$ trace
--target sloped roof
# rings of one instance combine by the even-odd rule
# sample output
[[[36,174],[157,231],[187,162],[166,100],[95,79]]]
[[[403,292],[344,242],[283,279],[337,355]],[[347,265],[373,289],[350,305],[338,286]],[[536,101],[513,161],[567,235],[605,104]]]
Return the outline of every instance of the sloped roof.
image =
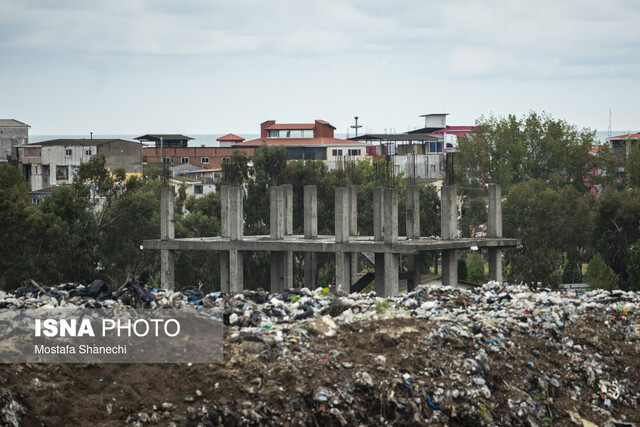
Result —
[[[616,136],[613,136],[606,139],[611,140],[631,139],[640,139],[640,133],[637,133],[633,134],[628,134]]]
[[[236,142],[234,141],[239,141],[241,142],[245,140],[245,139],[241,137],[231,133],[228,134],[223,136],[216,139],[216,140],[222,142],[227,141]]]
[[[0,127],[23,127],[25,126],[30,127],[30,126],[24,123],[14,119],[0,119]]]

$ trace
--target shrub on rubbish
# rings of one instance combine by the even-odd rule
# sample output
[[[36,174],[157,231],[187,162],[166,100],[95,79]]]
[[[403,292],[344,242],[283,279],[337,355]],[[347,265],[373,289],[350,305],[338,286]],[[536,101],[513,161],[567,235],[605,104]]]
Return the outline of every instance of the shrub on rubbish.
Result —
[[[619,276],[613,272],[613,270],[607,265],[602,257],[598,252],[589,263],[587,268],[587,272],[585,276],[585,281],[593,288],[600,288],[610,290],[618,289]]]

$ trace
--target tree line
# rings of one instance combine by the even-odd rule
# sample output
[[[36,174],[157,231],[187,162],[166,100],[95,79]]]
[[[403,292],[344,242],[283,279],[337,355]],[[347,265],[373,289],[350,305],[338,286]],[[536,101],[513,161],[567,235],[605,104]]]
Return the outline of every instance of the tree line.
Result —
[[[159,252],[141,250],[142,240],[160,238],[160,190],[168,177],[167,172],[151,167],[140,177],[125,178],[124,170],[106,171],[104,156],[97,155],[81,165],[71,185],[58,187],[38,205],[32,204],[27,183],[18,168],[8,165],[0,166],[0,250],[0,287],[6,289],[16,288],[30,278],[50,285],[66,282],[89,283],[98,277],[117,287],[130,278],[136,278],[152,286],[159,284]],[[334,234],[334,191],[337,186],[358,185],[358,222],[360,234],[373,235],[372,203],[373,188],[389,183],[386,168],[363,161],[348,165],[343,169],[329,171],[322,161],[288,161],[285,148],[264,145],[249,159],[242,151],[236,151],[223,165],[222,184],[245,186],[244,215],[246,235],[269,235],[269,187],[273,185],[292,184],[294,196],[294,233],[303,233],[303,185],[316,185],[318,190],[318,233]],[[183,185],[177,191],[175,211],[175,238],[220,236],[220,199],[218,193],[210,193],[202,197],[187,196]],[[176,251],[176,282],[178,287],[199,286],[209,290],[220,289],[219,254],[207,251]],[[245,252],[245,282],[248,288],[268,288],[269,257],[267,253]],[[423,234],[438,235],[440,227],[440,203],[435,187],[428,185],[421,188]],[[320,283],[331,283],[334,273],[332,254],[319,256]],[[405,180],[400,176],[393,181],[400,193],[400,233],[404,230]],[[295,272],[298,282],[302,282],[301,254],[297,258]]]
[[[553,286],[586,280],[596,286],[640,288],[640,150],[633,144],[625,163],[614,157],[606,145],[596,146],[595,133],[549,116],[533,112],[523,117],[481,117],[476,124],[477,132],[459,140],[455,160],[455,179],[461,200],[459,227],[462,237],[469,237],[472,226],[487,222],[485,183],[500,183],[503,189],[503,236],[522,239],[522,248],[504,250],[503,275],[512,282]],[[106,171],[104,157],[99,155],[81,165],[72,185],[60,186],[38,205],[31,204],[28,186],[18,168],[5,164],[0,167],[0,288],[16,288],[30,278],[50,285],[65,282],[88,283],[99,277],[117,287],[133,276],[151,285],[159,283],[159,252],[140,250],[142,240],[160,238],[160,190],[168,177],[167,171],[151,167],[142,176],[125,179],[124,170]],[[406,181],[403,176],[390,177],[386,165],[360,161],[330,172],[322,161],[288,161],[285,148],[264,145],[250,159],[239,150],[223,163],[223,184],[245,186],[244,215],[246,235],[269,235],[269,187],[292,183],[294,196],[294,234],[303,233],[303,186],[312,184],[318,187],[318,233],[334,234],[334,189],[339,186],[358,185],[358,232],[362,235],[373,235],[372,200],[375,186],[396,186],[399,190],[399,234],[404,234]],[[199,198],[187,197],[184,186],[177,189],[175,227],[177,238],[220,235],[220,197],[214,192]],[[219,289],[219,256],[216,252],[186,251],[176,252],[176,283],[181,287],[200,285],[210,290]],[[421,235],[440,235],[440,201],[435,186],[421,185]],[[266,253],[246,252],[244,280],[249,288],[268,287],[269,257]],[[320,255],[320,283],[331,282],[334,274],[332,255]],[[485,279],[480,256],[469,257],[469,275],[475,282]],[[297,282],[302,282],[302,256],[294,262]],[[625,168],[625,179],[619,179],[618,168]],[[423,261],[426,267],[433,262],[428,254]],[[460,266],[466,276],[467,265]]]
[[[483,220],[478,213],[477,204],[482,205],[482,186],[486,183],[500,183],[503,189],[503,231],[505,236],[522,239],[522,248],[505,252],[504,274],[513,282],[523,282],[534,286],[539,283],[555,287],[562,283],[587,282],[599,287],[640,289],[640,150],[637,143],[631,144],[629,156],[625,159],[614,157],[607,144],[598,145],[593,130],[582,129],[546,114],[532,112],[521,118],[511,115],[504,117],[482,117],[476,122],[477,132],[458,141],[456,180],[463,196],[462,224],[476,223]],[[583,265],[589,262],[588,267],[583,278]],[[621,167],[625,172],[623,179],[618,172]]]

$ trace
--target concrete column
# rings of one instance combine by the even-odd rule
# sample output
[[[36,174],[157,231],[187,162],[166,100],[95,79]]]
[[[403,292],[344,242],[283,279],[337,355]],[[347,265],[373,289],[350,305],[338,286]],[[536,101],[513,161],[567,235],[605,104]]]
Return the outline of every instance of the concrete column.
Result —
[[[456,186],[443,186],[441,189],[441,238],[445,240],[451,240],[457,238],[457,207]]]
[[[358,235],[357,210],[357,186],[353,185],[348,186],[349,210],[349,235],[354,237]],[[357,276],[358,272],[358,253],[356,252],[349,253],[350,263],[349,267],[350,285],[356,282],[358,278]]]
[[[221,217],[221,237],[229,238],[229,185],[222,185],[220,188],[221,212],[220,219]],[[229,268],[230,264],[230,256],[229,251],[220,251],[220,266],[221,292],[231,292],[230,279],[230,272]]]
[[[447,286],[457,287],[458,280],[457,273],[457,250],[442,250],[442,285]]]
[[[489,198],[488,217],[488,228],[487,233],[489,238],[498,238],[502,237],[502,222],[501,199],[501,185],[495,184],[489,184],[488,187]],[[488,251],[489,273],[489,280],[502,281],[502,248],[489,248]]]
[[[408,239],[420,239],[420,208],[419,206],[420,186],[407,186],[406,191],[406,227]],[[420,284],[421,278],[421,254],[407,255],[407,270],[411,277],[407,281],[407,291],[410,292],[414,290],[416,286]]]
[[[304,233],[305,239],[313,239],[317,238],[317,187],[314,185],[306,185],[304,188]],[[312,290],[317,287],[317,254],[312,252],[306,252],[304,255],[304,286]]]
[[[373,215],[374,237],[374,241],[384,241],[384,236],[383,207],[384,205],[384,188],[373,188]],[[384,253],[375,253],[374,256],[375,282],[375,289],[378,296],[383,296],[385,292],[385,282],[384,278],[385,270],[385,260]]]
[[[398,190],[395,188],[384,188],[384,205],[383,209],[384,215],[384,242],[388,244],[397,243],[398,239]]]
[[[284,201],[284,212],[285,216],[284,220],[285,224],[285,235],[293,235],[293,187],[291,184],[281,185]]]
[[[349,219],[349,196],[348,189],[343,187],[335,188],[335,239],[336,243],[340,243],[349,242],[349,234],[350,230]],[[350,257],[348,253],[342,252],[336,252],[335,258],[336,270],[336,293],[349,293],[351,284],[350,269]]]
[[[395,188],[384,188],[384,205],[383,209],[384,217],[384,240],[385,244],[394,245],[398,240],[398,190]],[[397,295],[399,290],[399,255],[394,253],[384,253],[384,286],[382,297],[388,297]]]
[[[229,207],[229,185],[222,185],[220,189],[221,211],[221,237],[229,237],[228,215]]]
[[[284,201],[284,224],[285,228],[284,233],[286,235],[293,235],[293,187],[291,184],[281,185]],[[293,278],[293,251],[283,252],[284,261],[284,289],[290,289],[294,287]]]
[[[228,227],[230,236],[230,240],[239,241],[243,240],[243,191],[241,187],[233,187],[228,189]],[[239,292],[243,290],[243,255],[241,251],[235,250],[228,251],[229,259],[229,292]]]
[[[174,209],[174,202],[175,190],[173,186],[168,187],[162,187],[161,192],[161,240],[173,240],[175,236]],[[173,250],[161,249],[161,288],[172,290],[175,288],[175,258]]]
[[[285,188],[275,186],[270,188],[270,234],[272,239],[284,239],[286,230],[285,207]],[[271,282],[271,293],[279,293],[284,292],[286,280],[285,263],[286,253],[279,251],[272,251],[270,256]]]
[[[444,240],[454,240],[457,236],[457,208],[456,187],[452,185],[450,186],[443,186],[441,189],[441,238]],[[442,250],[442,281],[443,285],[457,287],[457,254],[456,250]]]
[[[379,241],[384,240],[383,216],[384,194],[384,188],[373,188],[373,220],[374,236],[374,240]]]

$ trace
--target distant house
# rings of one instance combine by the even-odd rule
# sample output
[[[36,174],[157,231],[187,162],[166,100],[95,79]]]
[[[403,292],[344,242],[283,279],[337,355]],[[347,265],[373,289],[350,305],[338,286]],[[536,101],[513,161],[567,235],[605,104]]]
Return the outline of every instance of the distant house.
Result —
[[[241,143],[241,142],[245,141],[245,139],[241,137],[231,133],[228,134],[223,136],[216,139],[220,144],[221,147],[229,147],[235,144]]]
[[[367,144],[357,141],[353,141],[335,138],[334,133],[335,127],[323,120],[316,120],[312,123],[292,124],[277,124],[275,120],[269,120],[261,123],[261,137],[259,138],[235,144],[232,148],[257,148],[263,145],[282,146],[286,149],[289,160],[323,160],[330,169],[340,168],[346,162],[363,159],[367,156]]]
[[[221,169],[223,160],[230,158],[235,150],[238,149],[245,152],[249,157],[253,155],[255,151],[253,147],[238,147],[234,146],[233,148],[209,147],[195,147],[163,148],[162,153],[163,159],[161,159],[161,149],[158,147],[146,147],[142,148],[142,156],[143,164],[147,167],[153,165],[160,165],[163,163],[173,166],[181,164],[189,164],[195,166],[200,169]]]
[[[444,173],[444,155],[447,149],[447,142],[448,136],[464,136],[474,131],[474,126],[447,126],[446,121],[447,113],[437,113],[418,116],[425,118],[425,126],[405,133],[383,134],[367,134],[352,138],[349,140],[369,143],[368,152],[375,159],[391,154],[396,173],[402,172],[407,177],[412,177],[420,179],[436,180],[442,178]]]
[[[183,148],[188,146],[188,141],[194,139],[185,135],[177,134],[146,134],[133,139],[143,142],[153,142],[155,145],[155,147],[174,148],[183,147]]]
[[[105,166],[108,170],[123,169],[128,173],[142,173],[142,148],[141,143],[119,139],[56,139],[37,143],[17,146],[18,160],[26,179],[29,183],[32,191],[63,184],[71,183],[81,164],[98,154],[103,154],[106,160]]]
[[[624,162],[630,154],[631,146],[635,144],[637,146],[640,142],[640,133],[634,133],[632,134],[628,134],[609,137],[608,139],[611,152],[620,163],[617,169],[618,174],[616,178],[622,181],[626,177],[625,173]]]
[[[29,125],[13,119],[0,119],[0,163],[7,162],[16,163],[16,156],[15,147],[19,145],[28,144],[29,140]]]

